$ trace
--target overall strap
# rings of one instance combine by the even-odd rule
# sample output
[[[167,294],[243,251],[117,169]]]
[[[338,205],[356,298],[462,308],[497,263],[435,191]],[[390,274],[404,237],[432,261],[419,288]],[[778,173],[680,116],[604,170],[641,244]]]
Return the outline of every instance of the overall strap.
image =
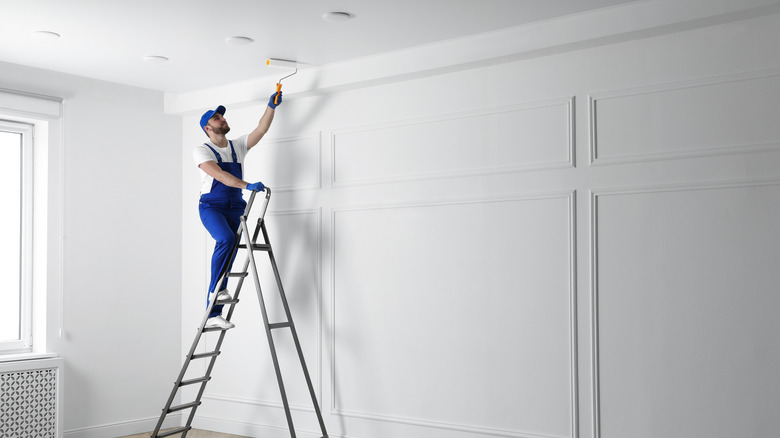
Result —
[[[217,160],[217,163],[220,164],[222,163],[221,155],[213,148],[209,145],[209,144],[205,143],[203,144],[208,147],[214,154]],[[237,155],[234,148],[231,140],[229,143],[231,150],[232,158],[232,162],[234,163],[238,163]]]
[[[218,165],[219,164],[222,164],[222,160],[220,155],[216,150],[206,143],[203,144],[208,147],[214,154],[217,160]],[[234,159],[235,161],[235,151],[233,154]],[[232,143],[231,146],[232,148]]]
[[[237,155],[233,146],[232,141],[233,140],[229,140],[229,144],[231,149],[232,157],[232,159],[234,163],[238,163],[237,156]]]

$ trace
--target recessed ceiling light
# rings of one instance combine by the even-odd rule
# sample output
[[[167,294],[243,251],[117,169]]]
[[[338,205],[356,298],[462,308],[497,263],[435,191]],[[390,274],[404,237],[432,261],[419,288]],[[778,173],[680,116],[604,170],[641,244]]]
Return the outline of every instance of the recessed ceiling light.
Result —
[[[148,63],[162,63],[166,62],[170,59],[164,56],[154,55],[148,55],[143,57],[143,60]]]
[[[253,43],[255,41],[252,38],[243,36],[232,36],[225,39],[226,43],[233,45],[239,46],[246,45]]]
[[[355,17],[353,14],[346,12],[328,12],[323,14],[322,18],[326,21],[335,22],[341,22],[349,20]]]
[[[44,39],[57,39],[61,37],[62,36],[58,33],[51,31],[46,31],[40,30],[42,31],[34,31],[33,34],[37,37]]]

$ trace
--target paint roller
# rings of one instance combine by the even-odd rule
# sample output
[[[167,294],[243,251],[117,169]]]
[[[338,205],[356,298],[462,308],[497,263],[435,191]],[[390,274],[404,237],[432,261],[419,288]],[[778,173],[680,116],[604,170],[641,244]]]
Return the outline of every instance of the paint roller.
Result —
[[[282,85],[281,83],[283,79],[287,78],[297,73],[297,63],[294,61],[272,58],[268,58],[266,62],[267,66],[274,67],[290,69],[294,68],[294,72],[288,75],[283,77],[278,81],[276,85],[277,89],[277,93],[280,92]],[[274,99],[274,104],[278,104],[278,100],[279,96],[277,94]]]

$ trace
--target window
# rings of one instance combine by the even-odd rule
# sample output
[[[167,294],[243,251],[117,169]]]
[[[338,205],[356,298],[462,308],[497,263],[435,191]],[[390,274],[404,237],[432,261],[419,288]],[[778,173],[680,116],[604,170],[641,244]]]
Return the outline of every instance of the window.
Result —
[[[63,321],[63,222],[62,218],[64,191],[63,186],[63,102],[61,98],[0,88],[0,154],[2,166],[0,181],[4,202],[0,211],[0,361],[39,357],[50,354],[50,333],[64,334]]]
[[[0,215],[0,293],[0,352],[24,352],[32,350],[32,287],[33,173],[33,125],[0,119],[0,155],[3,165],[0,175],[0,185],[3,191],[3,210]]]

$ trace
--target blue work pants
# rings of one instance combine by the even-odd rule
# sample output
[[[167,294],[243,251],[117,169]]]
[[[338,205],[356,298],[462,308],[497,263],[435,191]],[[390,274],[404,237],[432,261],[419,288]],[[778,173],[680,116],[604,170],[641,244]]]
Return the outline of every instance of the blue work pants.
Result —
[[[199,210],[201,221],[216,242],[211,262],[211,278],[206,301],[208,307],[210,294],[216,290],[225,290],[227,286],[227,276],[223,280],[219,288],[216,288],[216,283],[222,270],[227,262],[229,273],[233,263],[233,250],[236,243],[236,234],[240,225],[240,218],[244,211],[245,203],[229,203],[217,205],[200,201]],[[222,305],[215,305],[209,317],[219,316],[222,312]]]

